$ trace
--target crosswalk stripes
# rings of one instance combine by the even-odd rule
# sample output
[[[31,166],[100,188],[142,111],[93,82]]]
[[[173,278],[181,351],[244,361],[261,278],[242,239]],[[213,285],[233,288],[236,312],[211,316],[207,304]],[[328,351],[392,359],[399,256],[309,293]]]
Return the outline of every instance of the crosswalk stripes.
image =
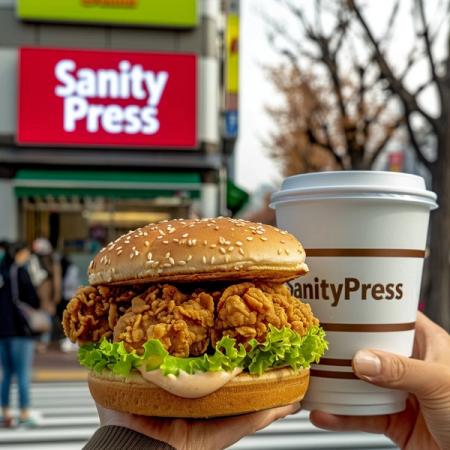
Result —
[[[89,394],[86,383],[78,382],[65,382],[61,383],[33,383],[31,395],[34,415],[40,426],[33,429],[24,429],[0,430],[0,449],[4,448],[9,450],[80,450],[98,426],[98,419],[94,403]],[[290,449],[311,450],[390,450],[397,448],[382,436],[360,433],[332,433],[317,429],[310,423],[306,412],[301,412],[273,424],[255,435],[247,437],[230,448],[234,450],[286,450]],[[15,389],[12,396],[16,398]]]

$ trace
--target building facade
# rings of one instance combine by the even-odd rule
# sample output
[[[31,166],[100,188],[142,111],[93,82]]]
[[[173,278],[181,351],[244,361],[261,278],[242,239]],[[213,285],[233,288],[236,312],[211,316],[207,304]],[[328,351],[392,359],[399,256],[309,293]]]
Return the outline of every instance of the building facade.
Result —
[[[0,0],[0,206],[0,238],[31,240],[39,236],[47,236],[60,251],[91,253],[90,242],[102,243],[133,227],[153,221],[183,216],[213,216],[227,212],[227,179],[237,131],[237,72],[238,2],[221,2],[217,0],[160,0],[149,2],[142,0],[70,0],[63,2],[44,0]]]

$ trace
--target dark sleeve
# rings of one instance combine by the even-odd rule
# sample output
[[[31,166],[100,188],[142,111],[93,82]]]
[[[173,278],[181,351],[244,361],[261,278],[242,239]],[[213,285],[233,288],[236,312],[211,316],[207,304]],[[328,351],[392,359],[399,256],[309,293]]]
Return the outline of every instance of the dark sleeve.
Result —
[[[18,270],[19,297],[22,302],[24,302],[36,309],[40,307],[40,301],[35,288],[32,282],[29,274],[26,268],[20,267]]]
[[[130,429],[118,426],[105,426],[98,429],[83,449],[84,450],[169,450],[175,450],[173,447],[166,443],[146,436]]]

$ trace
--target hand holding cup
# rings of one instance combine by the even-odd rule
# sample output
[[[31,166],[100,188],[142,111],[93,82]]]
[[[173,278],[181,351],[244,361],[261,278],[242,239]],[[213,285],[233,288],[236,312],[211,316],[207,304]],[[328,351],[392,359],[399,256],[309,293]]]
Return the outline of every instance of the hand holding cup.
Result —
[[[441,450],[450,448],[450,335],[423,315],[419,313],[417,319],[413,358],[408,358],[377,350],[360,350],[353,359],[353,370],[359,378],[377,386],[410,392],[405,410],[395,414],[375,416],[340,416],[317,411],[311,412],[311,420],[317,427],[338,431],[356,430],[384,434],[403,450]]]

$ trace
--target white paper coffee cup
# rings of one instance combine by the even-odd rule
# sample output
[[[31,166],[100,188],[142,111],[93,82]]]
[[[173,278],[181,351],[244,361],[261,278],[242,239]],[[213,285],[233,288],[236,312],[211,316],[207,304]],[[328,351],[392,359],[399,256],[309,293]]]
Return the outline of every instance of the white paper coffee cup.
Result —
[[[374,348],[409,356],[412,352],[416,316],[418,305],[430,210],[437,208],[435,193],[426,190],[424,180],[419,176],[389,172],[361,171],[343,171],[318,173],[293,176],[285,180],[280,191],[273,195],[271,206],[276,209],[277,225],[297,236],[305,247],[310,273],[289,283],[294,294],[310,305],[326,331],[329,349],[319,365],[312,365],[310,387],[302,404],[305,409],[348,415],[367,415],[393,413],[404,409],[407,393],[375,387],[356,378],[352,371],[351,361],[355,353],[361,348]]]

